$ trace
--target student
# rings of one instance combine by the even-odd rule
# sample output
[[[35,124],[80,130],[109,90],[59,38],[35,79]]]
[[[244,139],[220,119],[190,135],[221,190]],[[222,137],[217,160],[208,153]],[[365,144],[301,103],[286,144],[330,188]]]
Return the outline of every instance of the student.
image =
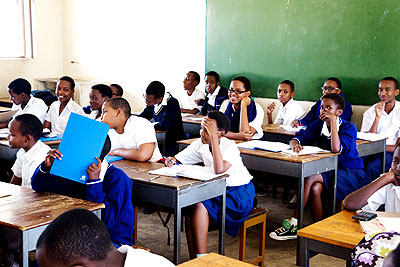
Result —
[[[63,76],[58,80],[57,84],[56,93],[58,100],[52,103],[47,113],[44,121],[43,128],[49,128],[53,134],[63,134],[71,112],[76,113],[80,115],[84,115],[84,113],[81,106],[74,102],[72,98],[74,93],[75,83],[71,77],[67,76]]]
[[[133,241],[132,237],[134,225],[134,214],[132,202],[132,182],[122,170],[108,163],[104,158],[110,150],[111,146],[110,138],[107,136],[100,158],[97,158],[97,164],[93,163],[88,167],[87,172],[89,176],[89,180],[85,185],[74,181],[50,174],[49,172],[55,159],[62,160],[62,154],[56,149],[50,150],[44,161],[36,170],[32,177],[32,189],[39,192],[49,192],[87,200],[98,203],[104,203],[106,208],[103,210],[102,219],[106,225],[111,237],[114,246],[118,247],[122,245],[132,245]]]
[[[361,128],[361,132],[367,132],[381,134],[387,137],[386,144],[386,148],[385,171],[387,172],[389,169],[392,161],[394,149],[400,128],[400,102],[394,98],[399,94],[398,83],[397,79],[390,77],[386,77],[379,82],[378,95],[381,101],[372,106],[363,113],[363,120]],[[382,161],[380,156],[370,156],[365,158],[366,172],[367,176],[374,180],[381,173],[382,167]]]
[[[293,127],[297,127],[300,125],[308,126],[312,122],[319,119],[320,113],[321,98],[312,106],[310,110],[303,119],[299,120],[295,120],[291,123]],[[344,98],[344,96],[341,91],[342,85],[341,81],[335,77],[331,77],[326,80],[324,84],[321,88],[323,95],[333,93],[338,94]],[[350,122],[352,114],[352,108],[351,104],[346,101],[345,104],[345,108],[340,116],[344,120]]]
[[[230,236],[235,236],[243,222],[248,218],[253,207],[253,202],[255,194],[254,187],[251,181],[252,177],[244,166],[238,149],[234,141],[223,137],[229,128],[230,121],[222,112],[216,111],[209,111],[208,115],[203,120],[200,133],[201,137],[188,146],[188,147],[166,162],[167,166],[171,166],[176,162],[186,164],[191,164],[202,163],[206,166],[213,168],[214,172],[218,174],[226,173],[230,175],[226,180],[227,185],[226,194],[226,231]],[[209,226],[209,217],[212,223],[218,223],[218,216],[219,212],[220,198],[218,197],[194,205],[186,219],[186,232],[188,243],[190,257],[200,256],[207,252],[207,234]]]
[[[264,112],[261,106],[256,103],[250,97],[251,83],[245,76],[237,76],[232,79],[229,90],[229,100],[224,101],[220,108],[220,111],[225,113],[228,117],[231,123],[229,131],[225,136],[228,138],[233,139],[243,140],[260,139],[263,135],[263,131],[261,127],[264,117]]]
[[[218,73],[214,71],[209,71],[205,76],[205,83],[207,94],[204,100],[200,98],[196,100],[198,104],[202,106],[201,111],[201,115],[207,115],[208,111],[213,110],[219,110],[221,105],[228,97],[228,90],[220,85],[220,77]]]
[[[48,108],[42,99],[36,98],[31,95],[31,87],[30,83],[26,80],[22,78],[19,78],[12,81],[8,86],[8,91],[10,98],[13,102],[12,110],[19,110],[14,114],[14,118],[19,115],[29,113],[27,114],[32,114],[36,116],[43,123]],[[9,122],[0,123],[0,128],[4,128],[7,127]]]
[[[118,84],[111,84],[110,87],[112,91],[112,97],[122,97],[123,95],[123,88]]]
[[[144,96],[146,107],[139,116],[149,120],[153,123],[157,122],[154,126],[155,130],[167,131],[166,136],[166,141],[165,156],[173,156],[179,152],[179,148],[177,142],[179,140],[185,139],[185,134],[183,128],[182,119],[178,100],[173,97],[169,92],[165,92],[165,87],[160,81],[153,81],[147,86]]]
[[[40,267],[64,266],[107,266],[112,267],[135,266],[139,267],[148,266],[175,266],[163,257],[149,252],[142,249],[135,249],[130,246],[124,245],[116,249],[113,245],[106,227],[102,221],[98,219],[96,215],[89,211],[84,209],[75,209],[66,212],[60,215],[47,226],[38,239],[36,247],[36,255],[38,263]]]
[[[36,169],[46,157],[47,153],[51,148],[39,140],[42,133],[42,123],[35,115],[29,114],[23,114],[17,116],[10,122],[9,127],[10,132],[7,138],[8,139],[10,148],[20,148],[16,155],[16,160],[12,168],[13,176],[10,183],[27,187],[31,187],[31,177]]]
[[[154,128],[150,122],[143,118],[137,116],[131,115],[131,108],[127,100],[120,98],[109,98],[103,105],[103,112],[100,120],[110,126],[109,134],[112,146],[109,155],[122,157],[126,159],[144,162],[146,161],[155,162],[161,159],[162,157],[158,147]]]
[[[198,104],[197,104],[196,100],[205,98],[205,94],[201,90],[197,90],[196,87],[200,82],[200,76],[197,72],[193,71],[189,71],[186,75],[184,80],[183,82],[185,93],[180,96],[179,101],[180,106],[182,114],[183,113],[187,113],[194,114],[198,114],[202,107]]]
[[[386,256],[384,261],[382,267],[397,267],[399,266],[400,258],[400,243],[397,247]]]
[[[268,123],[270,124],[274,123],[277,124],[291,124],[292,121],[300,118],[305,112],[301,105],[295,102],[293,99],[295,95],[294,87],[294,83],[289,80],[283,80],[278,86],[277,93],[278,99],[282,105],[273,123],[272,119],[272,113],[276,106],[275,101],[267,106],[266,111],[268,118]]]
[[[110,98],[112,98],[112,91],[110,87],[104,84],[97,84],[93,86],[92,86],[91,90],[89,94],[91,113],[86,116],[95,120],[100,120],[100,118],[102,111],[102,106],[105,101]]]
[[[360,188],[364,185],[368,183],[363,170],[363,160],[359,157],[356,145],[357,130],[355,125],[340,118],[345,106],[345,101],[340,95],[332,93],[322,96],[320,115],[320,119],[309,124],[306,129],[296,133],[296,136],[290,141],[290,145],[294,152],[300,152],[303,145],[309,145],[315,143],[319,147],[337,153],[341,153],[338,157],[337,180],[337,188],[336,199],[340,201],[344,199],[348,194]],[[309,200],[311,200],[312,213],[314,221],[318,221],[322,219],[323,215],[323,209],[321,195],[324,185],[329,189],[334,173],[330,171],[307,177],[304,182],[304,203],[302,208],[305,208]],[[270,237],[276,240],[282,240],[295,239],[297,236],[297,220],[299,211],[297,206],[291,220],[283,220],[283,226],[270,233]]]

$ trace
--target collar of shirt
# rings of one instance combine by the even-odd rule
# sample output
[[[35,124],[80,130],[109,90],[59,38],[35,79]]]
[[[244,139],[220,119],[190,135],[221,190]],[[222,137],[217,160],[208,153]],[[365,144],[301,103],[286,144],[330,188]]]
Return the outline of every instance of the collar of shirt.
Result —
[[[102,182],[104,180],[105,174],[107,170],[110,166],[110,164],[106,161],[108,160],[104,159],[101,164],[101,168],[99,178]]]
[[[327,124],[324,121],[323,126],[321,131],[321,135],[323,135],[329,138],[331,137],[331,133],[328,128]],[[336,121],[338,132],[340,127],[340,126],[342,122],[342,119],[339,117],[338,116]]]
[[[287,106],[290,106],[294,101],[292,97],[283,107],[283,103],[282,105],[282,109],[285,110],[289,107]]]
[[[215,107],[215,100],[217,95],[218,95],[220,88],[220,86],[218,86],[213,93],[208,95],[208,101],[207,103],[212,106]]]
[[[156,114],[161,110],[163,106],[166,106],[168,101],[171,97],[171,94],[168,92],[167,91],[164,95],[162,102],[159,104],[155,104],[154,107],[154,111]]]
[[[34,157],[37,152],[38,151],[39,151],[44,144],[39,140],[29,149],[29,150],[24,153],[23,158],[28,161],[29,159]]]

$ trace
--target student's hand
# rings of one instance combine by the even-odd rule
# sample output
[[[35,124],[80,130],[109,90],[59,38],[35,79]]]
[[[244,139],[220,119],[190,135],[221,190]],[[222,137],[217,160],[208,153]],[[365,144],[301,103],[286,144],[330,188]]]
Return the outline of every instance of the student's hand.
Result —
[[[87,171],[86,171],[89,176],[90,181],[91,180],[94,180],[99,179],[101,168],[101,161],[100,159],[96,157],[97,162],[97,166],[95,163],[93,163],[88,167]]]
[[[271,114],[274,110],[276,106],[275,102],[273,102],[269,104],[266,108],[266,112],[267,114]]]
[[[44,164],[46,168],[51,168],[52,164],[53,164],[55,158],[58,158],[56,159],[61,160],[63,156],[59,150],[57,149],[51,149],[50,152],[49,150],[45,159]]]
[[[113,150],[112,150],[107,154],[111,156],[116,156],[115,151],[117,150],[115,149]]]
[[[327,110],[322,111],[319,117],[322,121],[329,123],[334,122],[336,122],[337,116],[331,112]]]
[[[247,96],[245,97],[241,100],[241,105],[242,107],[246,107],[250,105],[251,104],[251,100],[250,97]]]
[[[375,113],[377,117],[381,117],[383,113],[385,106],[385,102],[378,102],[375,106]]]
[[[298,127],[300,124],[298,120],[294,120],[293,122],[292,120],[291,126],[295,128],[299,128]]]
[[[243,132],[239,132],[239,138],[240,140],[244,140],[248,141],[252,140],[253,135],[251,131],[241,131]]]
[[[289,144],[290,144],[290,146],[293,151],[293,152],[298,153],[303,149],[301,145],[299,144],[297,140],[291,140]]]
[[[172,167],[176,162],[177,161],[175,157],[167,157],[167,160],[164,161],[165,166],[170,167]]]
[[[218,131],[218,128],[215,120],[210,119],[206,117],[202,120],[201,126],[202,125],[204,127],[210,136],[216,136]]]
[[[200,103],[202,99],[197,99],[193,101],[197,104],[195,105],[200,105]]]

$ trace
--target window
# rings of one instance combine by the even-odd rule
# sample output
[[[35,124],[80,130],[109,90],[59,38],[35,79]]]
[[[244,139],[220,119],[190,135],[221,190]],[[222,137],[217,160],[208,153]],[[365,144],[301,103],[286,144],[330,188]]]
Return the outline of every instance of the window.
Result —
[[[0,44],[0,58],[32,58],[33,54],[32,33],[31,0],[0,0],[0,36],[2,36]]]

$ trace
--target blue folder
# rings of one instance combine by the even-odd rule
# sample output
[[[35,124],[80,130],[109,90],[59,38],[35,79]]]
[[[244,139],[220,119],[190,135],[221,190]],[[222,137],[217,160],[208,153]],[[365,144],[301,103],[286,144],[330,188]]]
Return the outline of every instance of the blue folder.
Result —
[[[55,175],[81,183],[85,184],[89,178],[86,172],[88,166],[95,162],[97,164],[95,157],[99,157],[103,148],[107,135],[109,129],[109,125],[82,116],[75,113],[71,113],[64,133],[59,146],[58,149],[61,153],[63,155],[62,160],[55,159],[50,171],[51,174]]]

